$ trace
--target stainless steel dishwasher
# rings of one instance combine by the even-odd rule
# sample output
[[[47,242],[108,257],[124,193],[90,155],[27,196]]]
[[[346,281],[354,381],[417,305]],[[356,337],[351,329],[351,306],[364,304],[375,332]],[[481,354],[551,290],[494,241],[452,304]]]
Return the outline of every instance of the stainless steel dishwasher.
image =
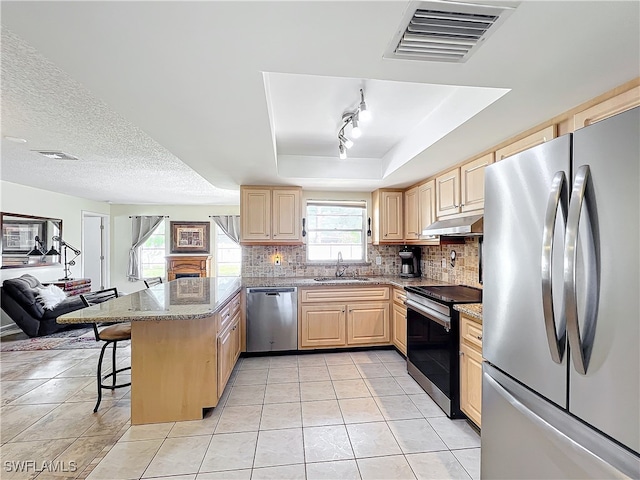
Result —
[[[271,288],[247,288],[247,352],[262,352],[296,350],[298,338],[297,327],[297,287],[275,287]]]

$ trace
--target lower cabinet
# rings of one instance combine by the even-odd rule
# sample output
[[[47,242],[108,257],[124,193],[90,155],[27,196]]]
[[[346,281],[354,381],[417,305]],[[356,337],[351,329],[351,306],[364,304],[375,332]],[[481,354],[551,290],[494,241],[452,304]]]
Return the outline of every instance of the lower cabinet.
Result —
[[[218,398],[221,397],[235,365],[239,357],[241,349],[241,330],[240,321],[241,317],[240,298],[239,293],[223,308],[219,314],[218,322],[219,328],[216,340],[217,344],[217,386]]]
[[[342,304],[335,305],[303,305],[301,309],[300,332],[300,346],[313,348],[324,347],[338,347],[346,345],[346,324],[345,320],[346,305]]]
[[[476,425],[481,426],[482,375],[482,325],[473,320],[461,314],[460,322],[460,408]]]
[[[394,345],[406,356],[407,352],[407,310],[405,306],[400,306],[394,303],[393,308],[393,316],[392,320],[393,328],[393,336],[392,340]]]
[[[334,348],[350,346],[387,344],[391,341],[389,297],[389,287],[371,287],[342,289],[313,289],[303,290],[298,294],[301,300],[299,310],[299,348]],[[331,302],[331,299],[340,301]]]

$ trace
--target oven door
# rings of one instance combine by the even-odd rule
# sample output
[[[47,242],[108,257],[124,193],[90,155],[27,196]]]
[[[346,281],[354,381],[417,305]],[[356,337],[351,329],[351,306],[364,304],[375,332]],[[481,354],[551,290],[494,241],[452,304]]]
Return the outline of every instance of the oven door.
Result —
[[[463,416],[459,410],[459,395],[458,336],[458,330],[455,318],[446,322],[437,314],[429,314],[417,306],[412,307],[408,301],[407,316],[407,349],[408,371],[450,418],[455,418]]]

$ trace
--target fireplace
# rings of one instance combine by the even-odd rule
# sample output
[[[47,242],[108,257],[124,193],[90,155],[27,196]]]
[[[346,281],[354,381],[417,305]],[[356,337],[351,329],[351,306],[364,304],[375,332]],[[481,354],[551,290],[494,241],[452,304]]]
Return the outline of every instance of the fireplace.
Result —
[[[167,274],[168,282],[177,278],[190,277],[210,277],[210,264],[211,256],[205,255],[189,255],[171,255],[166,257],[167,267]]]

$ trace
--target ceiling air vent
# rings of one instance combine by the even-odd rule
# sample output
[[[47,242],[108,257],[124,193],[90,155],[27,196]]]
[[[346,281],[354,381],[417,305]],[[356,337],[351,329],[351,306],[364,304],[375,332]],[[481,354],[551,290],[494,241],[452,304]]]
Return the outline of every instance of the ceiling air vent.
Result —
[[[440,1],[414,3],[408,10],[398,31],[384,54],[384,58],[464,63],[496,29],[515,8],[510,6],[497,6]]]
[[[78,160],[78,158],[76,157],[61,151],[47,150],[32,150],[35,152],[45,156],[52,159],[67,160]]]

